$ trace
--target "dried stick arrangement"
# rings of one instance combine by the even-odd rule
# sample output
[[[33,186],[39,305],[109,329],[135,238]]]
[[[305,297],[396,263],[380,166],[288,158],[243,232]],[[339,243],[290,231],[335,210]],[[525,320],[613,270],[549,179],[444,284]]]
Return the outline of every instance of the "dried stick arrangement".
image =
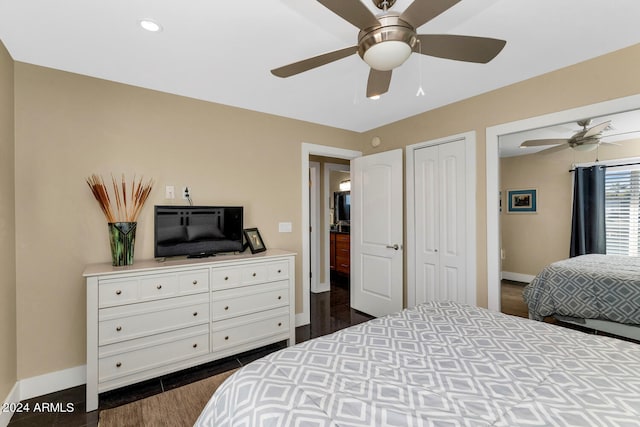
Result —
[[[153,186],[152,179],[143,184],[141,177],[136,183],[135,176],[128,193],[124,173],[119,184],[112,174],[112,184],[115,203],[115,206],[112,205],[108,190],[101,176],[92,174],[86,181],[99,204],[106,218],[109,223],[122,222],[136,222],[141,210],[149,195]]]

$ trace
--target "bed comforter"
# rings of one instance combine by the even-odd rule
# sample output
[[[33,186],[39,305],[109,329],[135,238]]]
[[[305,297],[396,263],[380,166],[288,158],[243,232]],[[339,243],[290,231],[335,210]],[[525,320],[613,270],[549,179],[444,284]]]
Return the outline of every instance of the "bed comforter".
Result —
[[[640,345],[601,336],[595,336],[549,324],[513,317],[479,308],[450,302],[431,302],[281,350],[241,368],[224,383],[213,396],[196,422],[196,426],[279,426],[482,426],[637,425],[640,421]]]
[[[633,257],[591,254],[576,257],[553,263],[544,268],[524,290],[524,299],[528,306],[530,318],[540,320],[547,316],[556,315],[587,319],[599,319],[634,325],[640,324],[640,257]]]

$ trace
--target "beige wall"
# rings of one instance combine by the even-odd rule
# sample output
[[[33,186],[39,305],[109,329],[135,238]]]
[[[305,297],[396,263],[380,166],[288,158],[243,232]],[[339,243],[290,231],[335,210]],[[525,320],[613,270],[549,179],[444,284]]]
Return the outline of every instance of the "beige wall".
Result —
[[[573,150],[565,150],[551,154],[533,154],[501,159],[500,163],[501,181],[500,186],[503,197],[503,212],[500,219],[502,236],[502,246],[505,256],[501,269],[506,272],[534,275],[540,272],[545,265],[569,257],[570,233],[572,208],[573,174],[568,172],[574,164],[595,162],[596,152],[580,152]],[[508,214],[506,209],[508,189],[527,189],[537,188],[537,214]],[[597,156],[601,161],[634,157],[640,157],[640,139],[619,142],[620,145],[602,145],[598,151]]]
[[[365,154],[399,148],[412,144],[475,130],[477,141],[477,179],[476,183],[477,197],[476,205],[477,217],[477,303],[482,306],[487,306],[486,209],[486,175],[485,170],[486,128],[496,125],[640,93],[640,81],[637,77],[640,72],[640,44],[619,51],[481,95],[430,111],[365,133],[360,136],[361,150]],[[380,136],[382,144],[374,149],[370,144],[372,136]]]
[[[14,111],[13,107],[14,65],[12,59],[0,41],[0,404],[4,400],[16,382],[16,283],[15,260],[15,214],[14,191]]]
[[[291,250],[301,255],[301,198],[300,189],[301,143],[305,142],[354,149],[358,135],[346,131],[147,90],[16,62],[15,84],[16,146],[15,180],[16,184],[16,240],[18,327],[18,378],[24,378],[85,364],[85,290],[81,274],[86,263],[110,261],[106,222],[84,179],[91,173],[152,177],[156,185],[140,217],[136,240],[136,259],[153,258],[153,204],[164,204],[164,185],[188,185],[195,204],[236,204],[245,206],[245,226],[259,228],[267,246]],[[279,221],[292,221],[293,233],[278,233]],[[296,283],[300,284],[301,261],[298,255]],[[301,305],[299,288],[297,306]]]

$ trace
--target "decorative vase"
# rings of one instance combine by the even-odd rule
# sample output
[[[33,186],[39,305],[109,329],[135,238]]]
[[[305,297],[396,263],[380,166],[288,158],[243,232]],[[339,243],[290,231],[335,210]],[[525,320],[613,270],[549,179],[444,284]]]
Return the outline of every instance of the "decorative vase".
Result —
[[[113,223],[108,223],[109,235],[113,266],[119,266],[132,265],[134,257],[134,247],[137,222],[115,222]]]

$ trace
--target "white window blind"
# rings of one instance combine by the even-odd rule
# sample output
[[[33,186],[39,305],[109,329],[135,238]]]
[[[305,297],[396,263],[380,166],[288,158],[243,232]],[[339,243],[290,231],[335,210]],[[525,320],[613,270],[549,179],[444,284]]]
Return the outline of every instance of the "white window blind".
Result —
[[[608,168],[606,172],[605,183],[606,246],[606,254],[635,256],[640,255],[640,167],[635,166],[622,168]]]

